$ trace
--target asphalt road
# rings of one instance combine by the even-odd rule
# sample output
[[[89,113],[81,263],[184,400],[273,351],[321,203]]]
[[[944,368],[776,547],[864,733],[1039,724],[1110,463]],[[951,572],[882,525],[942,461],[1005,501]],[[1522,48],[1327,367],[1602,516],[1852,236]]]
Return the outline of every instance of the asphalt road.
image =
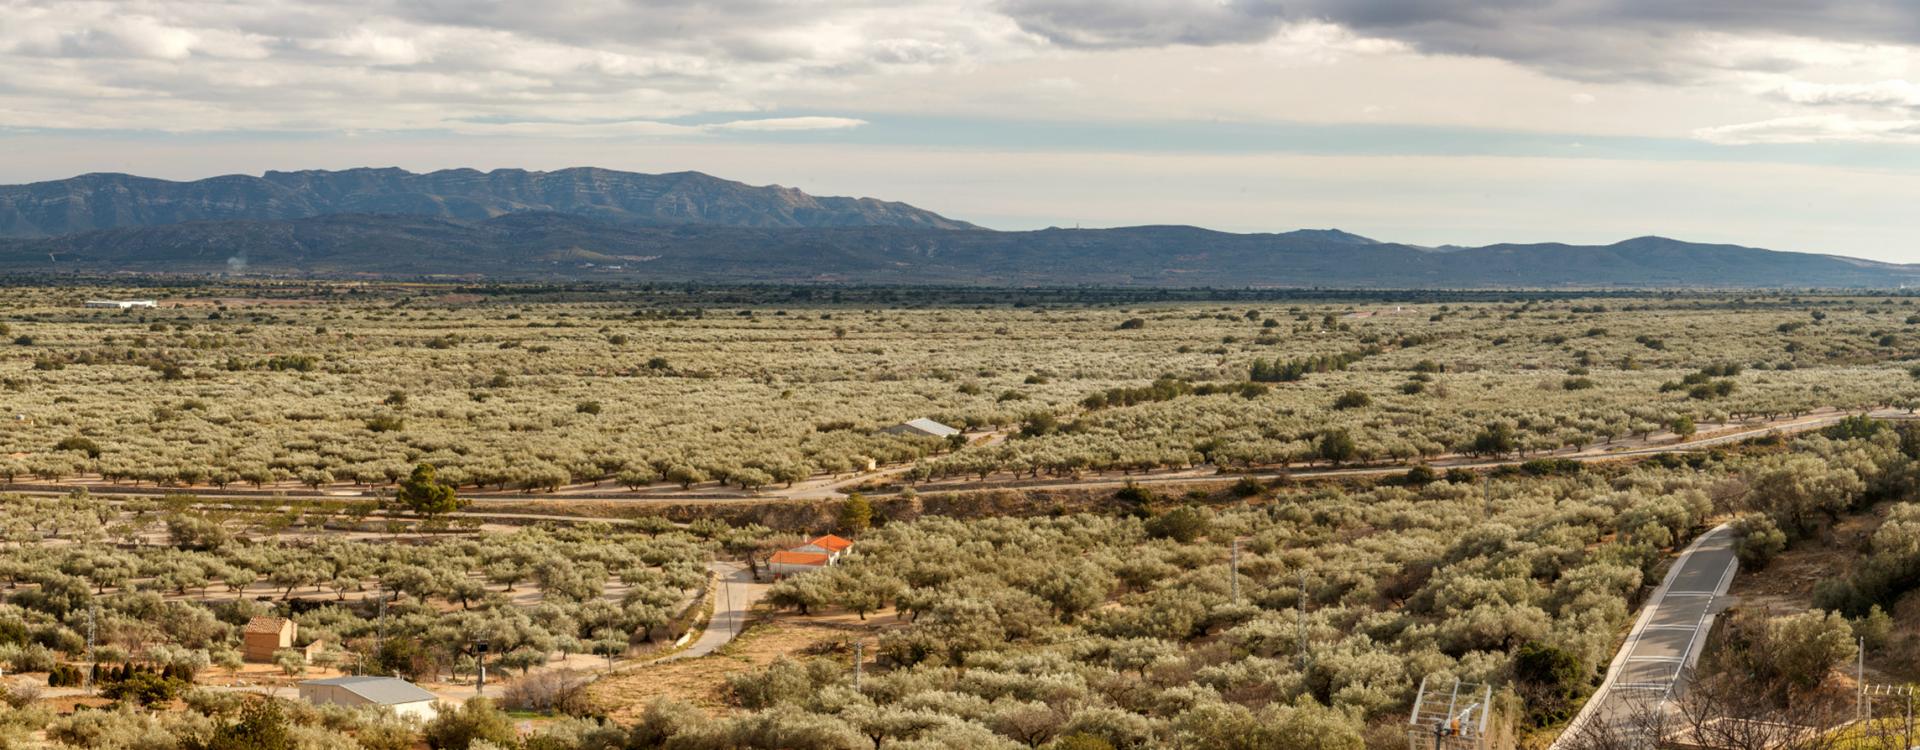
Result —
[[[688,648],[655,661],[669,661],[700,657],[711,653],[733,640],[745,626],[747,615],[752,607],[765,593],[767,585],[753,580],[750,570],[742,564],[730,561],[715,561],[708,566],[714,574],[714,610],[705,630]]]
[[[1553,745],[1552,750],[1572,748],[1578,738],[1596,733],[1629,734],[1644,732],[1650,712],[1667,711],[1666,703],[1682,686],[1682,675],[1693,667],[1739,565],[1733,550],[1734,533],[1730,526],[1721,525],[1700,536],[1685,550],[1643,608],[1631,632],[1611,664],[1605,681]],[[1641,743],[1650,748],[1657,737],[1644,737]]]

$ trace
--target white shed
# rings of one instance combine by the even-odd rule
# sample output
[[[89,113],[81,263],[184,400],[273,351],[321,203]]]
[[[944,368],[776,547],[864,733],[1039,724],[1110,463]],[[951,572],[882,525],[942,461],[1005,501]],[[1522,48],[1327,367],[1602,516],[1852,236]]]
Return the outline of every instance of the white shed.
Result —
[[[941,438],[961,434],[961,430],[952,427],[927,418],[917,418],[883,429],[882,432],[895,435],[926,436]]]
[[[390,709],[398,716],[416,716],[424,720],[433,718],[435,712],[433,706],[438,697],[410,682],[396,678],[373,676],[347,676],[335,678],[304,681],[298,684],[300,698],[316,705],[339,705],[351,707],[370,706],[382,706]]]

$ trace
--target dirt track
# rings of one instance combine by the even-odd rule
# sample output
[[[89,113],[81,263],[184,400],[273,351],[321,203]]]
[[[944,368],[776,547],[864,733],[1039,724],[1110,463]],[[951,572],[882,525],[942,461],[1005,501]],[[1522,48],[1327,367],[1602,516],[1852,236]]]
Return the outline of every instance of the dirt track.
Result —
[[[906,467],[895,467],[848,478],[815,478],[790,489],[747,493],[697,493],[675,494],[623,492],[596,493],[585,487],[540,494],[463,492],[475,505],[456,515],[506,523],[582,520],[572,515],[487,511],[488,504],[522,505],[531,502],[563,509],[571,503],[601,503],[674,505],[826,500],[844,497],[840,492],[858,484],[897,475]],[[1491,469],[1543,458],[1601,462],[1699,450],[1772,434],[1800,434],[1833,424],[1854,413],[1824,408],[1801,416],[1763,423],[1725,426],[1683,442],[1662,442],[1677,437],[1656,435],[1646,440],[1626,440],[1576,451],[1559,451],[1505,459],[1487,459],[1455,455],[1441,457],[1425,464],[1437,469]],[[1385,476],[1405,473],[1409,464],[1339,468],[1305,468],[1288,471],[1224,472],[1211,466],[1151,473],[1085,478],[996,479],[985,481],[935,481],[911,488],[918,492],[958,492],[993,489],[1111,489],[1125,486],[1236,480],[1244,476],[1264,480],[1281,478],[1306,479]],[[364,502],[373,496],[336,490],[298,492],[285,490],[259,491],[135,487],[91,481],[63,483],[21,483],[0,485],[0,492],[41,495],[64,495],[80,488],[97,495],[150,497],[173,493],[191,493],[209,501],[230,500],[240,503],[282,502]],[[1915,415],[1896,409],[1879,409],[1866,414],[1881,419],[1914,419]],[[882,491],[868,493],[881,497],[899,490]]]

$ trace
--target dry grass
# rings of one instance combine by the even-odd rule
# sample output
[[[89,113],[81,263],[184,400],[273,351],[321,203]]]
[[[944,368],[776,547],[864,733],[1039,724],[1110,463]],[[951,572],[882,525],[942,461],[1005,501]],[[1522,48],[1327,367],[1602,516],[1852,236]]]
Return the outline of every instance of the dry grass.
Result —
[[[627,724],[636,721],[649,703],[663,697],[685,701],[715,715],[728,711],[725,692],[728,676],[761,668],[781,658],[802,658],[852,638],[861,638],[871,645],[879,630],[902,626],[891,609],[869,615],[865,622],[850,613],[807,616],[777,615],[753,623],[739,638],[711,655],[636,668],[597,682],[588,689],[588,701],[616,720]]]
[[[1844,517],[1824,535],[1809,539],[1778,555],[1764,569],[1757,571],[1742,570],[1731,586],[1731,593],[1738,597],[1741,608],[1770,611],[1779,614],[1802,612],[1811,607],[1813,590],[1822,581],[1854,568],[1865,540],[1879,524],[1880,519],[1871,513]]]

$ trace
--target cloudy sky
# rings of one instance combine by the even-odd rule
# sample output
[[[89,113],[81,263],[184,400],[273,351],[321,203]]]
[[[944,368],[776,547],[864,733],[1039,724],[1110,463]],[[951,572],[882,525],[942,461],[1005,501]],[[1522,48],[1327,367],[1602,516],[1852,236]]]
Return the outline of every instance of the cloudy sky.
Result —
[[[1920,263],[1920,2],[1901,0],[584,0],[144,0],[125,2],[0,0],[0,182],[26,182],[108,170],[179,179],[280,169],[397,166],[413,169],[596,166],[643,171],[699,170],[748,182],[901,200],[997,228],[1185,223],[1246,232],[1333,226],[1385,239],[1431,244],[1536,241],[1609,242],[1646,233]]]

